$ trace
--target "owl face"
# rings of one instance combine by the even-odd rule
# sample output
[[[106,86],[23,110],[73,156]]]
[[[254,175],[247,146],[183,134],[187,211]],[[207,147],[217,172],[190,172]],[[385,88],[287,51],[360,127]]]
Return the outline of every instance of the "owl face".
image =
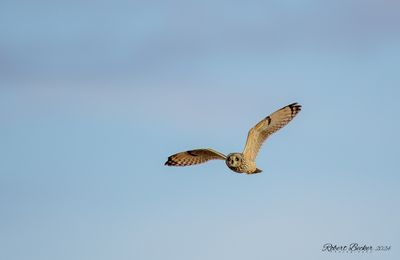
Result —
[[[226,163],[228,167],[232,168],[236,168],[241,166],[243,159],[241,154],[239,153],[231,153],[233,154],[229,154],[226,160]]]

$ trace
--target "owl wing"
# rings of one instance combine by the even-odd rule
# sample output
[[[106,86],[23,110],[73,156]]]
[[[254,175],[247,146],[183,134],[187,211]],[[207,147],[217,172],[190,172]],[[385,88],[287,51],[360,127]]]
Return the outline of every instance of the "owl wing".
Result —
[[[167,162],[166,160],[165,165],[172,166],[186,166],[198,164],[206,162],[210,160],[216,159],[225,160],[226,158],[227,157],[223,154],[211,149],[195,149],[197,150],[193,150],[182,152],[169,156]]]
[[[269,136],[283,127],[291,121],[301,110],[301,106],[296,103],[293,103],[278,110],[265,118],[249,130],[247,139],[243,154],[246,159],[251,161],[255,161],[257,155],[263,143]]]

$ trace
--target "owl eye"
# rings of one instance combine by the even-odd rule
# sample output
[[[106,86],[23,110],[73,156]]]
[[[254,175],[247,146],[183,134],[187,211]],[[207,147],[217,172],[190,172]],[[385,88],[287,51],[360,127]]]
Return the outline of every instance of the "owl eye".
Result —
[[[239,158],[237,157],[234,159],[237,161],[239,161]]]

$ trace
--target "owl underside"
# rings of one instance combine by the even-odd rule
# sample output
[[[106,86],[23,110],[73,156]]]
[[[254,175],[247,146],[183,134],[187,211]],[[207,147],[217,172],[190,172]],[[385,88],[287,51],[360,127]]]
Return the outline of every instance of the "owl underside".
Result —
[[[234,167],[228,166],[228,168],[229,168],[233,171],[238,173],[253,174],[261,173],[263,171],[260,169],[256,168],[256,170],[255,170],[251,172],[250,172],[245,169],[241,169],[241,167]]]

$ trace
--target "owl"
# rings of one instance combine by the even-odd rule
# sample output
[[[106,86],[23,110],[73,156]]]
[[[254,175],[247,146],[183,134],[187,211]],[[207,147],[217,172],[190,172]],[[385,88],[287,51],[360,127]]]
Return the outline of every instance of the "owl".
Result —
[[[206,149],[198,149],[182,152],[169,156],[167,161],[164,164],[168,166],[187,166],[199,164],[215,159],[220,160],[225,160],[226,165],[234,172],[248,174],[255,174],[263,171],[257,168],[255,160],[260,149],[265,140],[271,135],[286,125],[301,111],[301,104],[293,103],[276,111],[263,119],[252,128],[249,130],[246,143],[242,153],[231,153],[226,156],[223,154],[210,148]]]

